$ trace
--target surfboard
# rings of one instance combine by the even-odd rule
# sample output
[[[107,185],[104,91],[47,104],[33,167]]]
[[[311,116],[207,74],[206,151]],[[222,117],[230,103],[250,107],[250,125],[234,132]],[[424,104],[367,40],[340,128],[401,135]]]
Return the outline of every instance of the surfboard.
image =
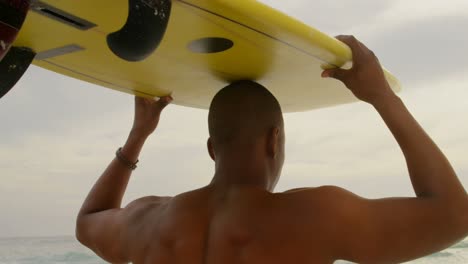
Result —
[[[175,104],[198,108],[208,108],[214,95],[229,82],[245,79],[255,80],[267,87],[278,98],[284,112],[304,111],[338,105],[356,101],[355,97],[338,81],[319,77],[324,68],[339,67],[349,67],[352,57],[350,49],[344,44],[332,37],[281,12],[254,0],[174,0],[168,3],[164,0],[79,0],[43,0],[32,2],[31,8],[13,46],[29,48],[37,54],[32,64],[61,74],[126,93],[149,97],[157,97],[172,94]],[[111,45],[110,38],[118,32],[122,33],[123,26],[130,27],[128,23],[133,23],[133,30],[128,30],[123,45],[140,47],[121,52]],[[167,22],[156,26],[148,25],[139,14],[131,16],[150,6],[155,18]],[[152,50],[139,34],[154,34],[157,48]],[[401,87],[396,77],[385,70],[386,77],[394,90],[399,91]],[[142,51],[148,54],[133,54]]]

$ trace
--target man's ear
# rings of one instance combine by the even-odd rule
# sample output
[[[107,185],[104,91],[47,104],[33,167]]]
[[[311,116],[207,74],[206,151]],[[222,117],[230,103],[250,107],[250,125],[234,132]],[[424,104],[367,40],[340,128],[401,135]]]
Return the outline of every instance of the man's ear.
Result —
[[[276,158],[280,150],[280,135],[281,131],[279,127],[273,127],[269,132],[267,140],[267,151],[268,155],[272,158]]]
[[[208,138],[207,142],[207,146],[209,154],[212,160],[215,161],[216,159],[213,146],[211,138]]]

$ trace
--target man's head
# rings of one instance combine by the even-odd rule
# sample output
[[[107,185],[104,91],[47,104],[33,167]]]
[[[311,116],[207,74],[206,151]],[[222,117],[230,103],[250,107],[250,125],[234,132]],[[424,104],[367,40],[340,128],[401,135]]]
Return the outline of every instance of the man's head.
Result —
[[[255,151],[258,156],[258,160],[265,160],[269,165],[271,172],[275,177],[279,177],[284,160],[284,143],[285,141],[283,120],[281,108],[277,100],[266,88],[259,84],[252,81],[238,81],[222,89],[214,98],[211,104],[208,118],[210,138],[208,144],[211,157],[216,161],[216,156],[234,152],[250,154]]]

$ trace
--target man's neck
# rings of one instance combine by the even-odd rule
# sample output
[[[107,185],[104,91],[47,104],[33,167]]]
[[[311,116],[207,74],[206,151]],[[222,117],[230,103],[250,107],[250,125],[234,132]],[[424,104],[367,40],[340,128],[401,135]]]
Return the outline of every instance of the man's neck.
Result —
[[[228,159],[220,159],[216,161],[216,171],[214,176],[210,185],[216,188],[223,189],[227,189],[239,187],[255,187],[271,191],[271,179],[266,166],[259,161],[255,161],[253,157],[246,157],[236,158],[232,157]]]

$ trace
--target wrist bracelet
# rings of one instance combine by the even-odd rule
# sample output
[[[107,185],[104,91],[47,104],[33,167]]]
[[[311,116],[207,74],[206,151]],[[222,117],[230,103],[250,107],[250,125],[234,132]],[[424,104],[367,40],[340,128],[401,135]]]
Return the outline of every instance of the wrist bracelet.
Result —
[[[138,167],[137,166],[136,164],[140,161],[138,160],[134,163],[130,161],[130,160],[123,156],[123,154],[121,152],[122,148],[119,148],[116,152],[116,156],[119,161],[130,169],[133,170],[134,170]]]

